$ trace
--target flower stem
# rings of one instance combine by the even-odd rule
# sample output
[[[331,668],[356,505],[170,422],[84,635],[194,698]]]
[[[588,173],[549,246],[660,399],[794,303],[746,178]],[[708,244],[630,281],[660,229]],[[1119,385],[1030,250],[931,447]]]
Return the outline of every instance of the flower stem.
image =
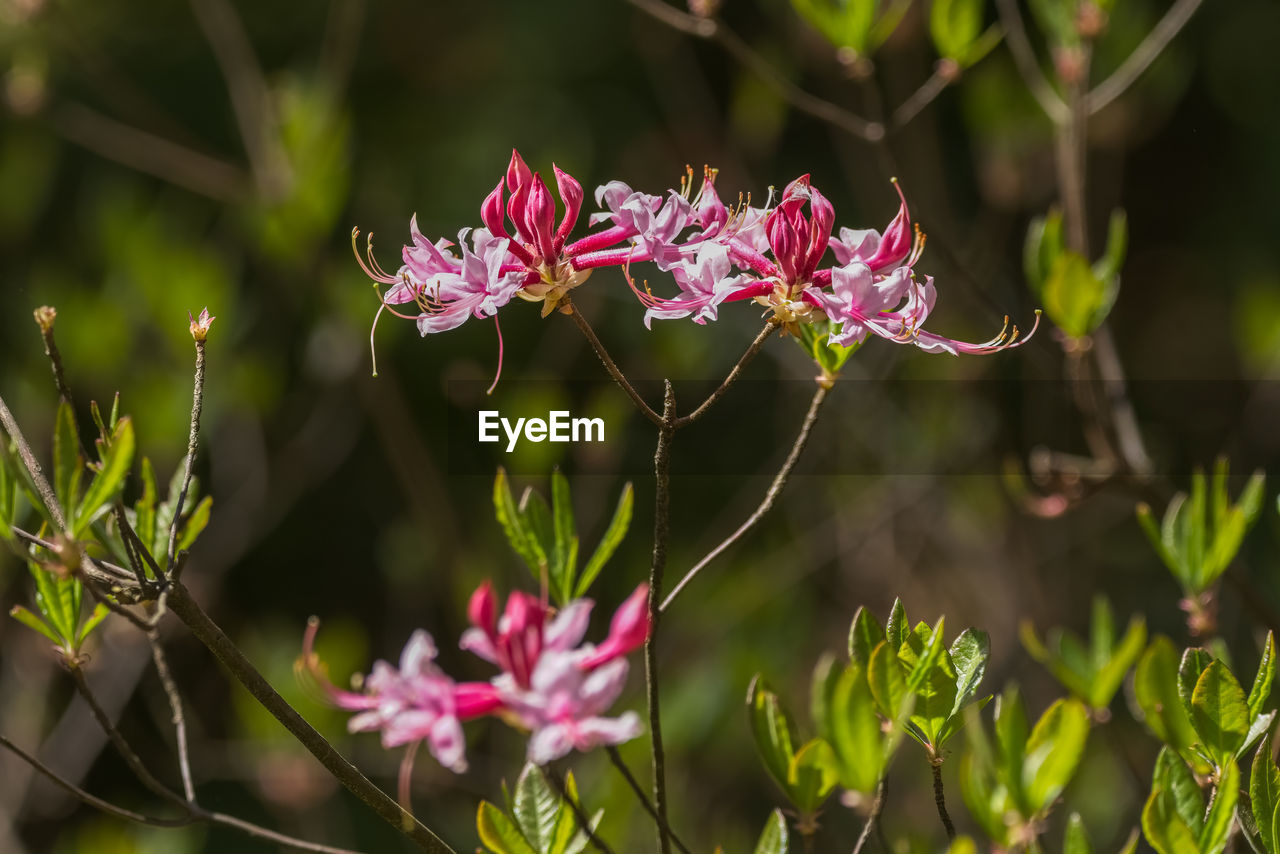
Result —
[[[647,606],[650,630],[645,646],[646,695],[651,739],[651,754],[653,769],[653,787],[661,854],[669,854],[671,845],[668,821],[665,776],[665,759],[662,740],[656,648],[661,612],[661,588],[667,556],[670,504],[670,445],[675,432],[676,418],[676,404],[671,383],[668,379],[665,383],[664,404],[654,461],[656,486],[655,492],[654,544],[650,574]]]
[[[637,797],[645,811],[657,822],[662,821],[656,809],[639,782],[632,773],[630,769],[624,762],[616,746],[610,745],[606,747],[606,751],[612,763],[622,776]],[[667,830],[675,846],[684,854],[691,854],[690,850],[668,825]]]
[[[675,420],[675,427],[679,429],[698,420],[718,401],[739,377],[749,362],[753,360],[768,339],[779,325],[776,320],[770,319],[717,388],[692,412]]]
[[[203,401],[205,370],[205,340],[195,340],[196,358],[193,382],[193,401],[184,474],[176,505],[175,505],[169,531],[165,570],[176,578],[180,574],[175,565],[178,529],[183,515],[183,509],[192,479],[195,459],[197,450]]]
[[[943,765],[941,756],[929,759],[932,771],[935,802],[940,819],[944,827],[948,840],[955,840],[956,830],[947,809],[941,770]]]
[[[566,301],[563,306],[563,310],[570,315],[582,333],[587,339],[610,375],[631,400],[637,409],[650,422],[662,429],[665,424],[663,417],[658,415],[644,400],[630,383],[618,367],[588,322],[575,305]]]
[[[880,816],[883,810],[887,796],[887,778],[881,780],[876,790],[871,810],[853,849],[852,854],[860,854],[872,832],[878,824]]]

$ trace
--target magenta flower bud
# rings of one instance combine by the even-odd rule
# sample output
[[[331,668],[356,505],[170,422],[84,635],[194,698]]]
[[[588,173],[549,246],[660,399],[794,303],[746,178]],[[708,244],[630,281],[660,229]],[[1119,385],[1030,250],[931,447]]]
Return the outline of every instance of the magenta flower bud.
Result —
[[[504,183],[501,178],[495,188],[486,198],[482,204],[481,211],[481,218],[487,228],[493,235],[501,237],[510,237],[505,227],[503,206],[504,198]]]
[[[913,236],[908,208],[901,188],[895,179],[894,184],[900,197],[901,203],[899,212],[886,229],[876,251],[865,263],[876,273],[895,266],[907,258],[913,244]]]
[[[815,188],[810,187],[811,230],[808,243],[808,250],[803,278],[807,280],[811,278],[827,249],[834,223],[834,210],[829,200]]]
[[[556,251],[557,255],[577,221],[584,197],[584,192],[580,183],[570,175],[553,164],[553,168],[560,196],[565,206],[565,212],[555,235]]]
[[[553,262],[558,254],[554,245],[555,213],[555,200],[540,175],[534,173],[531,185],[531,190],[525,210],[526,227],[536,250],[546,262]]]
[[[493,637],[496,633],[496,601],[491,583],[486,580],[471,596],[468,606],[468,618],[472,625],[483,631],[486,636]]]
[[[506,174],[506,182],[508,190],[514,193],[518,188],[525,185],[529,180],[532,174],[530,169],[522,159],[517,150],[513,149],[512,156]]]
[[[648,584],[641,584],[617,610],[612,618],[609,635],[593,652],[580,663],[584,669],[592,669],[611,660],[625,656],[645,643],[651,629],[648,612]]]
[[[528,182],[520,185],[513,190],[507,202],[507,214],[509,219],[514,226],[518,240],[528,245],[533,243],[532,235],[527,229],[525,215],[530,188]]]
[[[772,212],[766,226],[767,236],[770,246],[784,278],[788,283],[795,280],[798,239],[795,229],[786,210],[781,205]]]

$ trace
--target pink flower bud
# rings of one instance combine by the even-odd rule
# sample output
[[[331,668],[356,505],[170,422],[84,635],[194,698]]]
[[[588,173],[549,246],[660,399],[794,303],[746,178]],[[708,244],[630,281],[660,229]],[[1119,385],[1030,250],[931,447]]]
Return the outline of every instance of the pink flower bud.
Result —
[[[496,632],[496,601],[491,583],[486,580],[471,596],[468,607],[468,618],[471,624],[482,630],[488,637],[493,637]]]
[[[913,236],[908,208],[901,188],[895,179],[894,184],[900,197],[901,203],[899,212],[886,228],[877,250],[866,262],[873,272],[878,272],[897,265],[907,257],[911,250],[913,242]]]
[[[519,154],[517,150],[513,149],[512,156],[506,174],[506,181],[508,190],[514,193],[518,188],[526,184],[532,175],[531,171]]]
[[[486,198],[482,204],[481,213],[482,220],[491,233],[500,237],[509,237],[504,221],[503,198],[504,183],[501,178],[496,187]]]
[[[558,254],[554,244],[555,214],[555,204],[554,199],[543,179],[535,172],[531,184],[531,190],[525,210],[526,228],[537,251],[546,262],[553,262]]]
[[[565,206],[565,211],[555,236],[555,250],[557,254],[575,225],[577,221],[584,197],[584,192],[580,183],[570,175],[553,164],[553,168],[560,196]]]
[[[596,649],[593,653],[582,661],[582,666],[587,669],[592,669],[613,659],[624,656],[644,644],[649,635],[650,625],[648,614],[648,584],[641,584],[618,609],[612,618],[609,635]]]

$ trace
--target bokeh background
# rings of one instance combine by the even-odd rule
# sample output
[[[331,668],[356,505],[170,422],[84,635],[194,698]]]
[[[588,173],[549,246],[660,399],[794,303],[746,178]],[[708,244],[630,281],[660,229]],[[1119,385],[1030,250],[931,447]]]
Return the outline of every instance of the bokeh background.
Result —
[[[675,185],[687,164],[717,166],[722,195],[764,194],[804,172],[836,203],[838,225],[882,228],[897,209],[888,171],[898,175],[930,240],[921,268],[938,278],[935,330],[980,341],[1008,314],[1025,326],[1037,305],[1020,272],[1025,225],[1054,202],[1051,131],[1001,45],[891,140],[889,154],[797,112],[716,45],[689,40],[618,0],[283,3],[0,0],[0,296],[0,388],[32,437],[48,436],[56,399],[30,310],[56,305],[57,333],[77,399],[109,401],[117,389],[163,479],[185,449],[192,357],[186,312],[213,312],[201,477],[216,503],[186,576],[211,613],[315,723],[374,777],[392,787],[397,759],[298,690],[291,669],[308,615],[323,617],[321,650],[339,677],[396,655],[416,626],[440,638],[446,670],[482,679],[486,671],[454,647],[470,589],[487,577],[504,589],[533,583],[494,523],[489,496],[496,462],[539,490],[554,464],[569,473],[587,547],[603,529],[623,481],[634,480],[638,507],[631,533],[597,585],[597,626],[648,571],[652,437],[630,412],[571,323],[518,304],[502,313],[508,364],[492,399],[482,397],[497,361],[493,326],[478,322],[428,340],[390,316],[378,328],[379,377],[371,378],[368,336],[377,298],[351,256],[350,228],[376,231],[379,258],[391,267],[412,213],[433,237],[472,224],[515,145],[544,174],[554,161],[590,188],[614,177],[651,192]],[[1115,482],[1053,520],[1028,514],[1015,469],[1039,448],[1084,449],[1055,332],[1045,326],[1025,348],[986,358],[954,359],[874,340],[852,360],[783,500],[761,527],[693,584],[663,624],[663,695],[674,825],[701,850],[747,851],[778,795],[750,749],[742,698],[758,671],[803,711],[810,669],[822,650],[839,650],[859,604],[884,614],[899,595],[913,617],[990,630],[994,653],[985,688],[1019,680],[1036,714],[1061,691],[1020,649],[1018,621],[1082,628],[1095,592],[1186,643],[1178,590],[1140,536],[1132,510],[1140,496],[1157,501],[1224,450],[1240,472],[1276,461],[1280,360],[1280,114],[1269,104],[1280,73],[1280,9],[1268,0],[1208,4],[1138,85],[1090,125],[1089,221],[1097,243],[1113,206],[1127,209],[1132,240],[1112,325],[1159,482]],[[404,843],[322,773],[178,626],[166,636],[193,732],[196,775],[204,803],[312,839],[369,850],[402,850]],[[773,340],[720,410],[678,438],[670,574],[678,577],[755,506],[800,424],[814,369],[794,342]],[[99,734],[42,640],[8,619],[0,624],[0,729],[97,794],[126,806],[152,805]],[[576,299],[627,373],[646,382],[672,376],[685,402],[726,371],[759,328],[755,311],[731,305],[716,324],[667,323],[648,331],[620,272],[601,271]],[[0,756],[0,848],[7,852],[255,852],[274,848],[221,830],[131,828],[84,807]],[[822,38],[780,0],[731,0],[724,17],[787,78],[863,114],[873,109]],[[90,678],[157,774],[175,779],[164,698],[133,630],[107,622],[89,664]],[[475,848],[475,806],[519,773],[521,743],[499,725],[470,728],[472,771],[458,778],[422,760],[413,790],[421,816],[461,851]],[[1068,795],[1104,851],[1129,835],[1144,795],[1126,766],[1149,767],[1156,751],[1119,699],[1106,750],[1099,735]],[[1255,619],[1280,605],[1274,489],[1255,531],[1220,602],[1222,633],[1249,672],[1256,655]],[[562,408],[607,418],[609,440],[601,446],[528,445],[513,455],[479,453],[467,427],[478,405],[526,415]],[[894,106],[930,74],[934,57],[918,1],[876,58],[880,96]],[[908,744],[895,765],[889,837],[936,845],[925,759]],[[588,756],[575,763],[589,807],[601,807],[619,851],[648,845],[649,827],[610,767]],[[1116,67],[1163,10],[1163,3],[1119,0],[1097,58],[1099,76]],[[833,802],[819,849],[848,847],[858,822]],[[32,595],[24,567],[0,555],[4,608]],[[623,703],[643,706],[638,668]],[[636,742],[623,753],[640,770],[648,748]],[[955,788],[951,812],[969,826]]]

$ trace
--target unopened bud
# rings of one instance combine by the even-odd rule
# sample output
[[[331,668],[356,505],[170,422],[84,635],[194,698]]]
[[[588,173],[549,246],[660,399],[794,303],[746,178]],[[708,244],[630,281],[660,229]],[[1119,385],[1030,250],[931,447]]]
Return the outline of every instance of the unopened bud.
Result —
[[[199,343],[206,340],[211,324],[216,318],[210,315],[207,307],[205,307],[198,317],[192,317],[189,311],[190,332],[194,340]]]
[[[1077,33],[1084,39],[1093,40],[1101,36],[1107,27],[1108,17],[1105,11],[1098,4],[1086,0],[1077,10],[1075,25]]]
[[[33,315],[36,322],[40,327],[42,332],[46,334],[52,330],[57,314],[55,307],[45,305],[34,310]]]

